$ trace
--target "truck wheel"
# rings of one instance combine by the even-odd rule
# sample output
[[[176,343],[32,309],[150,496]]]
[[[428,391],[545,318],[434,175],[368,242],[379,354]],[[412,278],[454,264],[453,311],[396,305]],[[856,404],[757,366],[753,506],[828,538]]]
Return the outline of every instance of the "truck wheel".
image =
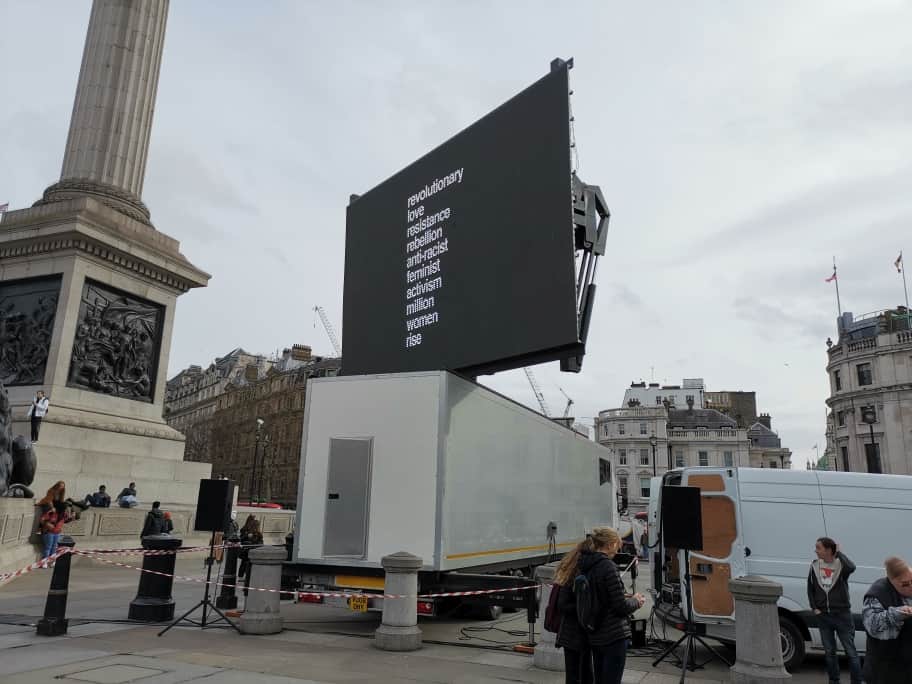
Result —
[[[779,620],[780,632],[780,639],[782,650],[784,665],[787,670],[791,672],[799,667],[805,658],[805,639],[799,628],[795,625],[793,621],[786,617],[780,616]]]

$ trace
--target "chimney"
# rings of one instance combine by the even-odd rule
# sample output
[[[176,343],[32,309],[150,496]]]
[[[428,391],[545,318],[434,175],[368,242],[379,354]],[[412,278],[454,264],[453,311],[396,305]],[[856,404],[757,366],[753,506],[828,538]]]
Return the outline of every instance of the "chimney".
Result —
[[[758,418],[758,422],[759,422],[767,428],[771,430],[771,418],[769,414],[765,413],[761,413]]]
[[[312,350],[310,346],[299,344],[294,344],[291,350],[291,358],[296,361],[309,361],[312,356]]]
[[[258,366],[255,364],[247,364],[245,368],[245,372],[244,376],[246,381],[249,382],[256,381],[258,378]]]

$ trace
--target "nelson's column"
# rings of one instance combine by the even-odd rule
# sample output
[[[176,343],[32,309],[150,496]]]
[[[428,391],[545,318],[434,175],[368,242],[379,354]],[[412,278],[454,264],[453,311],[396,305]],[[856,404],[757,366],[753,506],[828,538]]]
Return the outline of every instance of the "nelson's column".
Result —
[[[141,198],[169,4],[168,0],[94,0],[89,24],[60,177],[33,207],[9,212],[0,223],[0,379],[9,389],[16,432],[29,434],[26,411],[36,390],[44,389],[52,401],[36,446],[38,472],[33,488],[40,494],[57,479],[66,481],[68,494],[80,498],[104,482],[113,494],[134,480],[143,504],[156,499],[171,503],[195,503],[199,478],[210,476],[210,464],[183,462],[183,435],[164,424],[162,410],[176,297],[192,288],[205,286],[210,278],[180,254],[178,241],[156,230]]]

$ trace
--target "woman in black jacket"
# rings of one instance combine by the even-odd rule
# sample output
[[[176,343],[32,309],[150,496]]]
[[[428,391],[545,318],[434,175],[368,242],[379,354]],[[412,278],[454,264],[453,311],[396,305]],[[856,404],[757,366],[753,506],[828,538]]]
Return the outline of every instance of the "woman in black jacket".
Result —
[[[559,591],[557,607],[561,618],[560,626],[556,640],[556,646],[564,649],[565,669],[565,684],[593,684],[592,655],[586,630],[578,623],[575,596],[573,592],[573,582],[578,573],[578,564],[581,553],[588,543],[588,539],[566,554],[556,571],[552,591]]]

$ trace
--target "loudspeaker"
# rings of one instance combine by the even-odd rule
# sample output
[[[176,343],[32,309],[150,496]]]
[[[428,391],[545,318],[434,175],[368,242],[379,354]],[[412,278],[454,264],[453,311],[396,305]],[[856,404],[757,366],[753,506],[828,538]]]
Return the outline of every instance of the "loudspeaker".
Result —
[[[215,532],[224,531],[230,518],[234,494],[234,481],[219,479],[201,479],[200,484],[194,530],[199,531],[210,531]]]
[[[701,551],[703,546],[702,527],[702,515],[700,489],[696,487],[670,486],[663,486],[661,503],[662,537],[665,548],[674,548],[684,550]]]

